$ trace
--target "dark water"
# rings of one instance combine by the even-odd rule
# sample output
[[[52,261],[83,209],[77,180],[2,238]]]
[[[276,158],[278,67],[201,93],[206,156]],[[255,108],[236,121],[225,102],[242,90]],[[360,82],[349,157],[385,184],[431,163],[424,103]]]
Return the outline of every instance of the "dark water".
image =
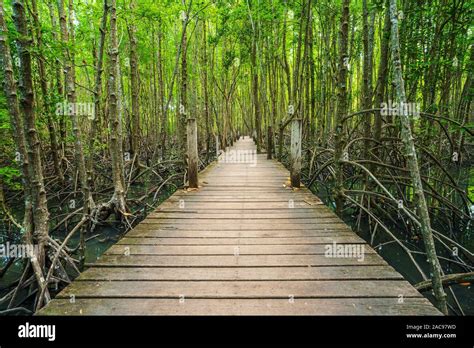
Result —
[[[423,281],[422,276],[410,258],[400,245],[394,241],[383,231],[379,229],[376,234],[372,245],[379,255],[383,257],[385,261],[401,274],[405,279],[413,285]],[[470,284],[466,286],[457,284],[450,287],[460,304],[465,315],[474,315],[474,285]],[[409,240],[397,232],[395,228],[390,230],[402,241],[407,245],[411,244],[410,249],[415,250],[424,251],[424,247],[422,241],[417,241]],[[466,271],[457,266],[442,260],[440,260],[442,267],[446,274],[455,273],[462,273]],[[413,254],[414,258],[427,277],[430,274],[429,267],[424,255]],[[473,250],[474,237],[470,231],[465,231],[462,245],[469,250]],[[360,230],[356,233],[370,244],[371,240],[370,232],[367,225],[361,222]],[[357,231],[356,219],[348,214],[343,220],[352,227],[353,231]],[[459,310],[449,288],[445,288],[448,298],[448,302],[457,310]],[[329,202],[328,197],[322,194],[318,196],[329,206],[333,211],[335,207],[334,202]],[[421,293],[434,304],[434,298],[429,290]],[[443,254],[443,250],[437,249],[439,256],[449,258],[449,255]],[[438,226],[437,231],[442,231]]]
[[[92,239],[86,243],[85,262],[88,263],[94,262],[98,257],[104,253],[107,249],[118,241],[123,233],[118,228],[111,224],[109,225],[98,227],[94,233],[94,235],[98,235],[98,237]],[[23,269],[22,261],[20,260],[13,264],[9,269],[5,275],[0,280],[0,298],[7,293],[6,288],[21,277]],[[78,237],[70,239],[68,246],[75,247],[78,242]],[[27,290],[20,292],[18,298],[23,300],[27,295]],[[8,302],[0,303],[0,311],[6,309]],[[33,305],[32,301],[27,301],[22,305],[27,308]],[[4,266],[7,260],[0,257],[0,268]],[[69,276],[77,276],[76,272],[71,271]],[[51,290],[52,294],[54,294],[55,290]],[[1,240],[0,238],[0,243],[4,243]]]
[[[121,224],[112,222],[107,224],[97,226],[93,232],[86,235],[86,239],[93,237],[86,242],[85,257],[85,263],[92,263],[100,257],[108,248],[116,243],[126,232]],[[23,260],[20,259],[10,266],[8,270],[4,276],[0,278],[0,299],[7,293],[11,285],[21,277],[23,269]],[[157,197],[157,201],[153,201],[151,197],[146,202],[153,206],[157,206],[171,195],[176,189],[171,187],[168,189],[163,189]],[[73,249],[79,244],[79,232],[69,239],[67,246]],[[64,230],[56,232],[52,235],[55,240],[63,241],[68,231]],[[0,228],[0,245],[6,243],[7,239],[5,231]],[[31,299],[26,301],[22,306],[28,309],[32,309],[34,296],[31,296]],[[19,292],[17,299],[19,300],[27,298],[28,294],[28,289]],[[134,191],[132,186],[130,193],[140,197],[143,193],[143,187]],[[71,269],[67,269],[69,275],[72,279],[77,276],[77,272]],[[7,258],[0,257],[0,268],[3,268],[7,262]],[[0,311],[7,309],[8,301],[0,304]],[[10,241],[10,244],[22,244],[20,237],[18,240]],[[52,296],[60,290],[57,291],[50,289]],[[78,255],[71,255],[77,259]],[[19,216],[22,212],[17,212]],[[139,222],[135,220],[135,224]]]
[[[383,232],[380,232],[378,237],[374,238],[374,242],[373,246],[377,246],[383,244],[381,248],[376,248],[377,252],[408,281],[413,284],[423,281],[422,277],[417,269],[404,250],[396,243],[387,243],[389,240],[383,237]],[[459,285],[450,286],[466,315],[474,315],[474,286],[471,284],[467,286]],[[413,255],[423,272],[429,276],[429,266],[423,255]],[[453,266],[441,260],[442,267],[446,271],[449,267],[451,272],[456,273],[458,272],[463,273],[462,269]],[[446,287],[446,292],[448,295],[448,301],[453,307],[457,309],[457,307],[450,291]],[[366,228],[359,235],[370,242],[370,236]],[[435,300],[429,291],[422,293],[432,302]],[[420,251],[425,249],[422,245],[418,245]]]

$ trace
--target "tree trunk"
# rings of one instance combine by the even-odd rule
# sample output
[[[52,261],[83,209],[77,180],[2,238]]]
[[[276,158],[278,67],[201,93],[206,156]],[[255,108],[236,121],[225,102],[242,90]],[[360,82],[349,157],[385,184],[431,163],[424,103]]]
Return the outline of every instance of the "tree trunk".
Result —
[[[140,143],[139,141],[140,137],[140,113],[139,94],[140,90],[139,81],[139,76],[138,59],[137,48],[136,27],[134,23],[133,23],[128,26],[128,32],[130,44],[130,62],[131,84],[131,105],[132,109],[131,116],[132,120],[131,129],[132,136],[131,149],[132,158],[135,154],[139,155]],[[136,7],[136,1],[134,0],[130,2],[130,10],[134,11]]]
[[[261,153],[261,119],[259,99],[259,82],[258,77],[257,54],[257,46],[258,30],[252,18],[251,22],[253,30],[250,58],[251,62],[252,86],[252,100],[253,104],[255,125],[257,153]]]
[[[161,115],[160,129],[161,151],[161,157],[164,158],[166,151],[166,141],[168,124],[167,115],[167,105],[165,105],[164,87],[163,68],[163,40],[162,23],[160,19],[159,23],[158,42],[158,55],[157,59],[158,65],[158,79],[159,99]]]
[[[447,312],[446,295],[444,291],[441,279],[442,270],[436,252],[435,245],[432,233],[429,214],[423,190],[413,136],[411,129],[409,115],[401,113],[400,117],[402,128],[401,133],[407,159],[408,168],[410,173],[415,195],[417,200],[421,226],[421,231],[432,276],[433,289],[436,300],[436,305],[445,315]],[[396,0],[390,0],[391,34],[391,46],[394,74],[395,91],[399,103],[407,103],[405,92],[404,81],[402,74],[400,55],[398,21],[398,14]]]
[[[363,69],[362,104],[362,109],[367,110],[372,108],[372,76],[373,34],[373,23],[369,23],[369,12],[367,6],[367,0],[363,0],[363,50],[364,52]],[[371,113],[366,113],[364,116],[364,137],[369,138],[372,121]],[[368,158],[368,151],[370,147],[370,143],[367,139],[365,142],[365,154],[364,158]],[[371,10],[371,16],[374,14]]]
[[[203,82],[204,104],[205,125],[206,129],[206,152],[207,156],[211,155],[210,142],[210,126],[209,103],[208,80],[208,65],[207,48],[206,50],[207,44],[207,24],[205,18],[203,21],[203,50],[202,55],[203,77]],[[207,160],[210,158],[208,157]]]
[[[385,87],[387,82],[388,70],[389,50],[390,36],[391,26],[389,8],[389,0],[386,0],[387,7],[384,19],[384,23],[382,40],[381,44],[380,61],[378,71],[378,76],[375,99],[375,107],[379,109],[384,101],[385,95]],[[382,128],[382,116],[380,110],[376,114],[374,125],[374,138],[376,142],[380,142],[381,138]],[[374,151],[375,156],[378,156],[378,150],[377,147]]]
[[[116,8],[116,0],[110,0],[109,11],[110,9],[110,35],[109,50],[108,95],[109,100],[108,115],[109,129],[110,133],[109,138],[109,143],[112,165],[112,173],[114,189],[114,193],[112,200],[116,214],[117,215],[126,213],[124,171],[122,141],[122,124],[119,115],[119,109],[118,105],[119,101],[119,88],[118,84],[120,83],[118,53],[117,23]]]
[[[58,145],[55,127],[51,115],[54,112],[51,104],[51,96],[48,91],[45,62],[43,51],[41,25],[39,20],[36,0],[31,0],[32,8],[32,13],[36,38],[36,46],[39,52],[37,56],[39,77],[40,77],[40,84],[42,95],[42,99],[43,113],[47,121],[48,132],[50,140],[51,152],[53,160],[53,165],[55,173],[58,178],[60,183],[64,183],[64,178],[61,167],[61,158],[58,151]]]
[[[28,182],[30,186],[32,208],[31,212],[33,224],[33,239],[29,233],[25,235],[28,243],[36,242],[38,245],[38,253],[31,258],[31,262],[39,285],[42,292],[45,288],[45,294],[46,302],[48,302],[50,297],[46,287],[45,281],[43,275],[46,259],[46,253],[49,240],[49,214],[43,176],[41,156],[41,144],[36,125],[36,118],[34,104],[34,98],[32,76],[31,56],[30,53],[32,40],[27,25],[24,0],[16,0],[13,4],[15,26],[19,36],[17,40],[18,56],[19,56],[21,65],[19,77],[19,84],[20,100],[19,109],[23,117],[23,123],[28,164]],[[3,4],[1,7],[3,13]],[[29,214],[28,209],[26,214]]]
[[[59,118],[59,139],[57,142],[58,146],[60,165],[60,169],[62,170],[65,157],[65,145],[66,131],[65,127],[64,116],[59,116],[58,114]],[[64,92],[63,81],[62,82],[63,76],[61,72],[61,63],[59,58],[55,58],[54,67],[56,83],[56,88],[58,95],[63,96]],[[49,11],[52,28],[51,34],[54,41],[58,41],[58,37],[56,29],[58,25],[54,10],[54,6],[53,2],[47,2],[47,4]]]
[[[25,213],[23,223],[25,234],[32,236],[33,230],[31,194],[30,173],[27,148],[22,116],[19,109],[18,96],[10,50],[6,34],[8,30],[5,22],[3,0],[0,0],[0,65],[3,75],[3,86],[5,95],[7,100],[7,104],[10,118],[12,135],[17,149],[16,156],[16,161],[21,163],[25,205]]]
[[[178,115],[178,142],[181,155],[185,153],[186,145],[186,119],[188,111],[187,106],[187,34],[186,29],[188,21],[188,13],[183,11],[183,16],[182,23],[183,31],[181,61],[181,74],[180,97],[180,104],[177,109]],[[187,0],[183,0],[183,4],[184,6]]]
[[[343,194],[343,183],[344,179],[343,170],[343,149],[344,147],[343,132],[344,125],[341,120],[347,115],[347,83],[348,50],[349,13],[349,8],[350,0],[343,0],[342,7],[342,13],[340,25],[339,61],[338,92],[338,98],[336,120],[335,151],[335,170],[336,180],[335,189],[336,213],[341,217],[344,203]]]
[[[74,138],[74,146],[75,162],[79,177],[83,197],[84,205],[83,213],[88,214],[89,210],[95,206],[89,186],[87,178],[85,162],[82,141],[82,136],[79,121],[79,117],[86,117],[86,115],[78,115],[78,110],[76,107],[77,98],[75,88],[75,70],[74,53],[70,50],[66,48],[65,53],[66,92],[68,107],[64,112],[72,110],[70,108],[71,104],[73,107],[71,114],[72,131]],[[60,26],[61,40],[66,46],[70,44],[74,45],[75,38],[74,29],[74,17],[73,0],[69,0],[69,32],[66,26],[64,4],[63,0],[58,0],[58,10],[60,18]]]
[[[87,164],[87,176],[89,187],[92,188],[94,184],[94,148],[97,136],[97,132],[100,126],[101,110],[102,80],[105,44],[108,10],[109,12],[108,0],[103,0],[103,12],[99,29],[100,33],[99,45],[97,53],[95,70],[94,101],[94,112],[93,119],[89,136],[89,141],[88,145],[89,153]]]

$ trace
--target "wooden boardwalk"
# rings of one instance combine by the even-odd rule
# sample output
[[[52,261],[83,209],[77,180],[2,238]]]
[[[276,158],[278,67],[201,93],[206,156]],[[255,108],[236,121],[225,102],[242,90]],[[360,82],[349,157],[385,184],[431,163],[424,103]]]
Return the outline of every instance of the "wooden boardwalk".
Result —
[[[294,190],[289,187],[289,172],[276,160],[267,160],[265,155],[255,155],[243,163],[214,163],[200,174],[200,189],[178,191],[94,263],[41,311],[40,315],[328,315],[436,315],[440,313],[417,291],[315,196],[305,188]],[[334,243],[358,250],[364,249],[363,257],[329,257],[324,252]],[[256,150],[252,140],[247,138],[237,142],[229,153],[232,160],[232,155]]]

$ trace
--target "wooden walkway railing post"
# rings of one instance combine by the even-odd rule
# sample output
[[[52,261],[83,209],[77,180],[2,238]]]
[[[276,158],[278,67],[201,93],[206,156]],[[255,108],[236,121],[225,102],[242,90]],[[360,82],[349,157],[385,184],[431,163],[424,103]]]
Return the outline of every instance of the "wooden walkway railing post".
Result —
[[[197,124],[195,118],[187,118],[187,149],[188,171],[188,180],[190,188],[198,188],[198,160],[197,137]]]
[[[272,159],[273,145],[273,135],[272,126],[270,125],[268,126],[267,135],[267,159],[271,160]]]
[[[302,120],[298,118],[294,118],[292,122],[291,137],[290,162],[291,166],[291,171],[290,175],[291,181],[291,186],[296,188],[300,188],[301,166],[301,146],[302,124]]]

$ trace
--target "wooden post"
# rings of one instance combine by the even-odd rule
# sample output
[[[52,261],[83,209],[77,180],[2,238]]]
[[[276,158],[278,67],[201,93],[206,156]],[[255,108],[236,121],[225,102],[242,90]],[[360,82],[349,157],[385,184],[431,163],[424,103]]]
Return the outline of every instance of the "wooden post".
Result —
[[[197,124],[195,118],[187,118],[187,149],[188,171],[188,176],[189,188],[198,188],[198,160],[197,137]]]
[[[267,159],[271,160],[272,159],[273,145],[273,136],[272,127],[273,126],[269,125],[267,131]]]
[[[301,166],[301,146],[302,124],[302,120],[298,118],[292,120],[291,139],[290,161],[291,167],[291,186],[295,188],[300,188]]]

